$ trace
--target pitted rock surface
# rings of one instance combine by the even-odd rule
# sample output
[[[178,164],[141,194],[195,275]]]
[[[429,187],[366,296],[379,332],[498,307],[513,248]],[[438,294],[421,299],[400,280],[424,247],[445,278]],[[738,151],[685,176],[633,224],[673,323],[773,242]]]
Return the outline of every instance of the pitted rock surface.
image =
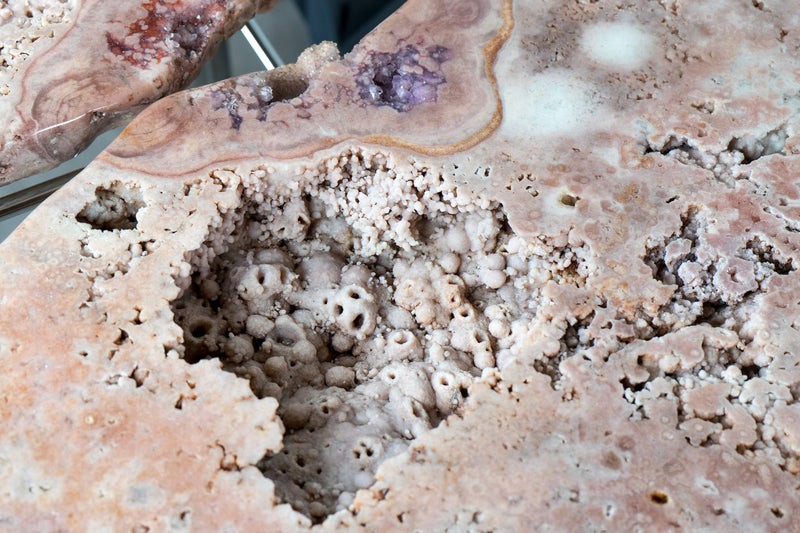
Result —
[[[778,2],[492,2],[410,1],[342,59],[329,42],[311,49],[294,65],[170,96],[151,106],[82,174],[42,205],[0,248],[0,522],[21,529],[83,529],[113,522],[129,529],[447,531],[609,530],[795,530],[800,506],[800,307],[800,262],[798,58],[800,14]]]

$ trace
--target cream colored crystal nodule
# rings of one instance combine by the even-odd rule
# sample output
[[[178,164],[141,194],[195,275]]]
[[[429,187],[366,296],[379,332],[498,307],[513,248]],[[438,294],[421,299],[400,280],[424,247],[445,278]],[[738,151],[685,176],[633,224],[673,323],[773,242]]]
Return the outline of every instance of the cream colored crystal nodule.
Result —
[[[692,2],[411,0],[342,59],[329,43],[308,50],[296,65],[173,95],[146,109],[94,163],[32,214],[0,248],[0,527],[10,530],[227,531],[533,531],[797,530],[800,476],[800,203],[799,80],[800,19],[788,3],[713,0]]]

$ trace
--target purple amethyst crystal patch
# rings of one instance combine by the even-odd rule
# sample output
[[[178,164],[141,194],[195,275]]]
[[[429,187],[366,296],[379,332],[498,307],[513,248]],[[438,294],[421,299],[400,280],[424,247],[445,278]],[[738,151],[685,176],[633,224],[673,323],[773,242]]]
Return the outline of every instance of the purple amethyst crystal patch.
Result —
[[[417,104],[437,101],[438,87],[447,81],[441,70],[441,64],[448,60],[450,55],[449,50],[440,46],[430,47],[421,51],[410,44],[395,53],[369,53],[359,69],[358,82],[361,98],[374,105],[389,106],[400,112],[408,111]],[[435,64],[438,68],[433,71],[424,65]],[[433,60],[422,63],[421,58],[429,58]]]

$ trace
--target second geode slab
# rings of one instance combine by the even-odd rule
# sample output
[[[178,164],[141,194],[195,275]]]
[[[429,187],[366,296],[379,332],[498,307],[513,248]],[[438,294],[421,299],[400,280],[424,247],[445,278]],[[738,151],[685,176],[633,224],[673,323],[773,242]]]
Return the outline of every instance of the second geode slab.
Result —
[[[410,2],[342,60],[329,45],[310,50],[298,65],[168,97],[144,112],[98,160],[40,208],[0,248],[0,481],[0,518],[21,529],[82,528],[111,522],[129,529],[302,530],[441,531],[613,530],[788,530],[797,522],[800,439],[799,275],[797,56],[799,17],[789,7],[748,2],[475,2]]]
[[[53,167],[77,154],[100,133],[124,123],[142,109],[162,96],[183,88],[194,78],[222,41],[236,31],[255,14],[269,9],[277,0],[151,0],[132,2],[111,2],[99,0],[48,0],[34,3],[12,0],[0,5],[0,178],[0,185]]]

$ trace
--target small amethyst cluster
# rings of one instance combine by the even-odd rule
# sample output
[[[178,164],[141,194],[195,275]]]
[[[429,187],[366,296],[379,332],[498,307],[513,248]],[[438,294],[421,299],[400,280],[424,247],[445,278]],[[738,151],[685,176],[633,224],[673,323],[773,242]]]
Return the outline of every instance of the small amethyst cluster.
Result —
[[[272,87],[259,79],[255,79],[245,78],[246,84],[249,90],[250,95],[255,101],[248,104],[247,109],[250,111],[256,111],[257,115],[256,117],[258,121],[263,122],[267,120],[267,109],[273,102],[274,96]]]
[[[429,57],[439,66],[450,58],[449,50],[441,46],[430,47],[421,51],[410,44],[395,53],[370,53],[359,69],[358,84],[361,89],[361,98],[374,105],[387,105],[401,112],[409,111],[416,104],[436,101],[438,87],[447,81],[441,71],[433,71],[420,64],[420,57]]]
[[[256,119],[263,122],[267,117],[267,110],[273,100],[273,92],[271,87],[261,80],[245,77],[235,82],[231,81],[220,84],[210,92],[214,111],[223,109],[227,111],[231,121],[231,129],[239,130],[244,119],[240,111],[240,105],[244,105],[244,98],[239,91],[240,87],[246,89],[253,101],[246,104],[247,111],[256,111]]]
[[[231,128],[238,131],[243,121],[243,117],[239,112],[239,108],[242,98],[231,82],[222,84],[219,88],[213,89],[210,95],[213,103],[213,108],[215,111],[224,109],[227,111],[231,121]]]

